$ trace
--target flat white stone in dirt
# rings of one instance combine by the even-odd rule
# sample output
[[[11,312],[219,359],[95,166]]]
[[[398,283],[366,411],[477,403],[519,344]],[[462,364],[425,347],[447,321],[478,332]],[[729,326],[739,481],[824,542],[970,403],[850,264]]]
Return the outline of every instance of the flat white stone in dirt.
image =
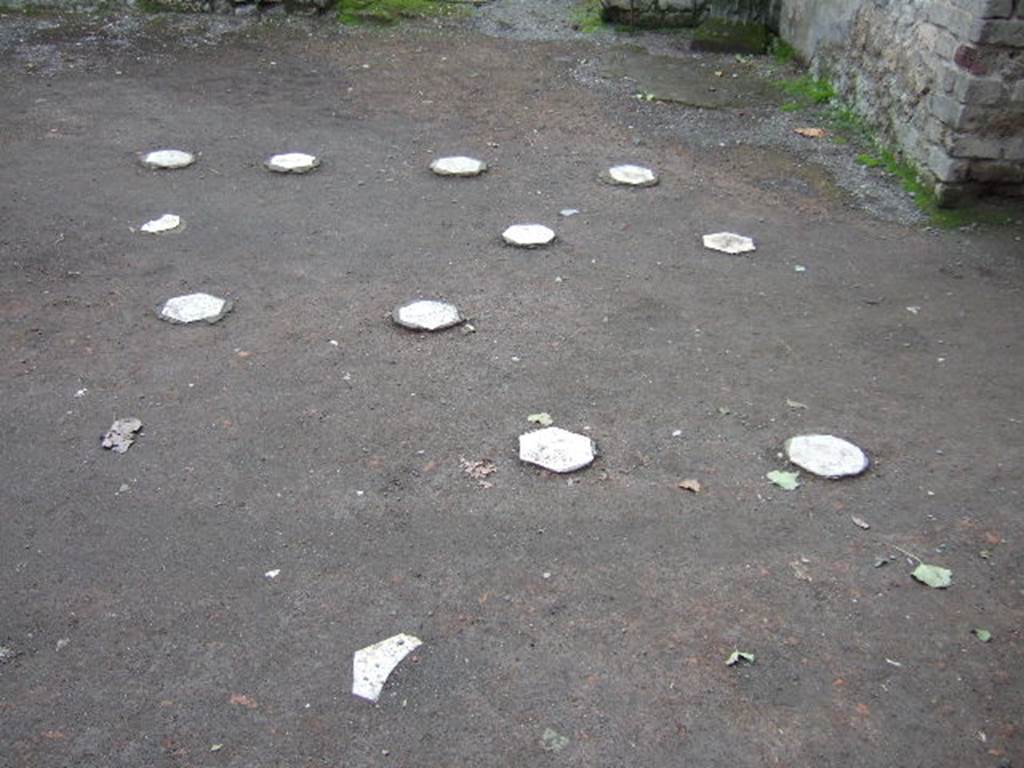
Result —
[[[480,175],[488,169],[486,163],[477,159],[464,156],[454,156],[435,159],[430,165],[430,169],[436,174],[442,176],[471,177]]]
[[[656,174],[650,169],[640,166],[627,164],[610,167],[607,172],[607,178],[611,183],[628,186],[643,187],[656,185],[659,180]]]
[[[519,459],[525,462],[535,464],[556,473],[568,473],[585,467],[592,463],[595,457],[593,441],[587,436],[578,434],[556,427],[551,427],[523,434],[519,438]]]
[[[184,168],[189,166],[194,163],[195,157],[192,153],[175,149],[162,149],[150,152],[142,156],[141,160],[144,165],[153,169],[162,169],[167,170]]]
[[[320,165],[320,161],[316,156],[304,153],[293,152],[274,155],[265,161],[265,165],[269,171],[281,173],[290,173],[301,174],[309,172],[315,169]]]
[[[141,420],[131,417],[116,420],[103,437],[101,443],[102,447],[120,454],[125,453],[135,440],[135,435],[142,427]]]
[[[859,447],[845,440],[829,435],[805,435],[794,437],[785,442],[785,449],[788,459],[794,464],[815,475],[832,479],[858,475],[865,471],[869,465],[869,459]]]
[[[703,236],[703,244],[705,248],[735,255],[756,250],[754,242],[751,238],[733,233],[721,232]]]
[[[433,300],[418,300],[398,307],[393,311],[392,318],[395,323],[409,329],[429,331],[435,331],[449,328],[463,322],[464,318],[457,307],[449,303]]]
[[[362,649],[356,652],[353,657],[353,679],[352,694],[373,702],[378,700],[384,685],[391,673],[404,658],[422,644],[420,638],[403,633],[391,637]]]
[[[537,224],[520,224],[510,226],[503,232],[502,236],[506,243],[519,247],[531,248],[549,244],[555,239],[555,232],[546,226]]]
[[[152,234],[157,234],[170,232],[179,229],[182,223],[181,218],[174,214],[164,214],[158,218],[147,222],[140,227],[140,231]]]
[[[157,312],[160,318],[173,323],[187,324],[202,321],[213,323],[218,321],[230,310],[232,305],[230,301],[204,293],[195,293],[172,298],[166,301]]]

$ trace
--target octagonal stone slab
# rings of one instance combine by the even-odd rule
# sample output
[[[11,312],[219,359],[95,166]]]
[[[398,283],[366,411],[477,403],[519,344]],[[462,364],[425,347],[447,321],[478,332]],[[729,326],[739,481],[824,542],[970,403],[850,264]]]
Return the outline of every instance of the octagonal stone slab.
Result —
[[[195,155],[186,151],[175,149],[159,149],[144,154],[139,158],[143,165],[151,169],[164,170],[182,169],[191,165],[195,162]]]
[[[273,155],[265,161],[265,167],[272,172],[281,173],[302,174],[310,172],[319,167],[321,161],[315,156],[310,154],[298,152],[293,152]]]
[[[724,232],[703,235],[703,244],[705,248],[735,255],[756,250],[754,242],[751,238],[733,233]]]
[[[449,303],[435,300],[417,300],[397,307],[392,314],[392,319],[396,324],[409,329],[421,331],[436,331],[446,329],[462,323],[465,319],[457,307]]]
[[[521,461],[537,465],[556,473],[569,473],[585,467],[592,463],[595,457],[594,442],[588,437],[556,427],[550,427],[524,434],[519,437],[519,457]]]
[[[160,319],[177,324],[188,324],[204,321],[211,324],[220,320],[230,311],[233,305],[231,301],[204,293],[195,293],[171,298],[158,308],[157,313]]]
[[[174,214],[165,214],[155,219],[147,222],[140,227],[140,232],[151,234],[162,234],[177,231],[181,229],[183,225],[180,217]]]
[[[817,476],[833,479],[858,475],[864,472],[869,466],[869,459],[859,447],[843,439],[830,435],[805,435],[793,437],[785,442],[785,451],[790,462]]]
[[[626,186],[639,187],[648,187],[658,184],[659,178],[655,172],[645,167],[631,164],[624,164],[611,167],[606,171],[605,178],[609,183]]]
[[[430,165],[430,170],[434,173],[441,176],[462,177],[472,177],[480,175],[487,171],[487,164],[480,160],[464,156],[454,156],[435,159]]]
[[[502,236],[505,242],[518,247],[533,248],[549,244],[554,240],[556,236],[553,230],[543,225],[537,224],[520,224],[510,226],[503,232]]]

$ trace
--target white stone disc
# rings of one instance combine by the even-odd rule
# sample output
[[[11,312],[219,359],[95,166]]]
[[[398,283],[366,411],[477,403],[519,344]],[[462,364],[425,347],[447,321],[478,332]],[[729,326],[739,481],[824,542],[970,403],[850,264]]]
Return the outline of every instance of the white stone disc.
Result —
[[[610,167],[607,172],[608,179],[613,183],[621,185],[643,187],[656,185],[659,180],[656,174],[651,170],[645,167],[627,164]]]
[[[869,459],[859,447],[845,440],[829,435],[806,435],[790,438],[785,444],[786,455],[792,463],[813,474],[826,478],[837,479],[843,477],[859,475],[869,467]]]
[[[313,170],[320,165],[320,161],[316,156],[304,153],[294,152],[274,155],[265,161],[265,166],[273,172],[302,174]]]
[[[159,317],[170,322],[185,324],[203,321],[214,323],[221,319],[231,308],[231,302],[205,293],[196,293],[172,298],[166,301],[158,311]]]
[[[392,318],[396,324],[415,330],[435,331],[449,328],[464,321],[464,318],[457,307],[449,303],[433,300],[418,300],[398,307],[393,311]]]
[[[503,239],[509,244],[520,247],[537,247],[551,243],[556,237],[555,232],[546,226],[537,224],[520,224],[508,227],[502,234]]]
[[[158,218],[147,222],[140,227],[140,231],[147,233],[156,234],[164,233],[176,230],[180,227],[182,223],[180,217],[174,214],[164,214]]]
[[[721,232],[703,236],[703,244],[706,248],[730,254],[737,254],[749,252],[756,250],[754,242],[751,238],[733,233]]]
[[[568,473],[585,467],[592,463],[595,457],[593,441],[587,436],[578,434],[556,427],[551,427],[523,434],[519,438],[519,457],[521,461],[538,465],[555,473]]]
[[[472,177],[484,173],[487,169],[486,163],[477,159],[463,156],[437,158],[430,164],[430,168],[436,175],[445,176]]]
[[[385,683],[392,672],[403,659],[422,644],[420,638],[403,633],[391,637],[355,652],[353,659],[353,679],[352,694],[376,703],[379,698]]]
[[[141,159],[142,163],[150,168],[157,169],[178,169],[187,167],[194,163],[195,157],[192,153],[175,149],[162,149],[146,153]]]

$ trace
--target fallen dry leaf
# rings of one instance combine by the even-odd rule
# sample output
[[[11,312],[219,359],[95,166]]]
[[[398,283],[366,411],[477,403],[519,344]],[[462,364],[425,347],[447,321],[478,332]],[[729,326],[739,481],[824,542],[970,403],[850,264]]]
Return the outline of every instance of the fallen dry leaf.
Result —
[[[857,526],[862,529],[867,530],[871,527],[869,523],[856,515],[852,515],[851,518],[852,522]]]
[[[496,465],[489,459],[481,459],[473,461],[460,457],[460,463],[465,473],[477,481],[483,488],[489,488],[494,485],[486,480],[487,477],[496,471]]]
[[[690,478],[692,479],[685,479],[679,482],[678,486],[680,489],[689,491],[695,494],[701,493],[702,487],[698,480]]]
[[[826,135],[826,131],[824,129],[815,127],[803,127],[794,129],[794,132],[806,138],[822,138]]]
[[[790,564],[796,578],[809,582],[813,581],[812,577],[801,561],[792,561]]]
[[[232,693],[229,700],[230,704],[243,706],[249,709],[254,709],[258,706],[256,702],[246,695],[237,693]]]

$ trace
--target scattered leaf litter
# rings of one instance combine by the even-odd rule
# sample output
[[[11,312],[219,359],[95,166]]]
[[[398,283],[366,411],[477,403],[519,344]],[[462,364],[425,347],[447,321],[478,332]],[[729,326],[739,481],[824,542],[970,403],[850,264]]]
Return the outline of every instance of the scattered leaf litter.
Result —
[[[827,134],[824,129],[816,127],[800,127],[794,129],[794,132],[806,138],[824,138]]]
[[[703,237],[703,244],[705,248],[722,252],[732,255],[755,251],[756,247],[752,239],[743,235],[727,232],[721,232],[705,235]]]
[[[496,466],[493,461],[485,458],[471,461],[464,457],[460,457],[460,463],[465,473],[478,482],[481,487],[488,488],[494,487],[492,483],[485,479],[496,471]]]
[[[0,664],[9,662],[15,658],[18,654],[15,650],[7,646],[0,646]]]
[[[158,311],[158,317],[171,323],[186,324],[202,321],[213,324],[223,318],[232,309],[232,302],[206,293],[195,293],[172,298],[166,301]]]
[[[395,323],[403,327],[414,330],[433,331],[446,329],[464,322],[464,318],[458,308],[449,303],[433,300],[418,300],[397,307],[392,314],[392,318]]]
[[[469,177],[478,176],[487,171],[488,165],[480,160],[465,156],[454,156],[435,159],[430,165],[430,170],[440,176]]]
[[[986,643],[990,641],[992,637],[991,631],[983,628],[975,628],[971,631],[977,638],[980,642]]]
[[[273,155],[265,161],[265,167],[272,172],[282,173],[305,174],[320,166],[320,159],[311,154],[295,152]]]
[[[754,664],[756,659],[755,655],[752,653],[738,650],[734,650],[726,660],[726,666],[736,666],[739,662],[744,661],[750,664]]]
[[[526,420],[529,422],[538,424],[544,427],[552,426],[553,420],[550,414],[546,412],[541,412],[528,415]]]
[[[404,658],[422,644],[421,640],[409,634],[401,633],[357,651],[353,657],[353,694],[373,702],[378,700],[386,681],[392,672]]]
[[[800,486],[798,479],[798,473],[778,470],[774,470],[767,473],[765,477],[775,485],[785,490],[794,490]]]
[[[679,482],[678,486],[681,490],[685,490],[698,495],[702,491],[702,487],[699,481],[691,478],[692,479],[685,479]]]
[[[611,167],[607,170],[606,179],[613,184],[637,187],[647,187],[655,185],[659,182],[657,174],[649,168],[631,164],[624,164]]]
[[[806,582],[812,582],[813,578],[807,568],[805,567],[808,563],[805,558],[801,558],[801,560],[791,561],[790,565],[793,570],[795,577]]]
[[[519,440],[519,457],[522,461],[537,465],[556,473],[569,473],[585,467],[592,463],[595,457],[593,441],[588,437],[555,427],[549,427],[520,435]]]
[[[180,216],[173,214],[165,214],[155,219],[147,222],[140,226],[140,231],[145,233],[156,234],[166,233],[177,230],[181,227],[182,223]]]
[[[805,435],[793,437],[785,442],[785,451],[790,462],[818,476],[833,479],[858,475],[864,472],[869,467],[869,460],[861,449],[848,441],[829,435]]]
[[[117,419],[103,437],[101,443],[101,447],[123,455],[135,441],[135,435],[142,429],[142,421],[136,418],[130,417],[129,418]]]
[[[259,706],[256,701],[247,695],[239,693],[232,693],[229,698],[229,703],[238,706],[242,706],[248,709],[255,709]]]
[[[932,588],[939,589],[943,589],[949,587],[952,583],[951,579],[952,573],[950,570],[934,565],[928,564],[921,562],[911,574],[914,579]]]
[[[506,243],[519,247],[530,248],[542,246],[551,243],[556,236],[553,230],[543,225],[537,224],[520,224],[510,226],[503,232],[502,236]]]
[[[191,153],[176,149],[162,149],[149,152],[141,157],[141,162],[147,167],[152,169],[167,170],[179,169],[187,167],[194,163],[196,157]]]
[[[570,743],[570,739],[551,728],[546,728],[542,734],[541,743],[542,748],[546,751],[553,752],[559,752],[565,748]]]

